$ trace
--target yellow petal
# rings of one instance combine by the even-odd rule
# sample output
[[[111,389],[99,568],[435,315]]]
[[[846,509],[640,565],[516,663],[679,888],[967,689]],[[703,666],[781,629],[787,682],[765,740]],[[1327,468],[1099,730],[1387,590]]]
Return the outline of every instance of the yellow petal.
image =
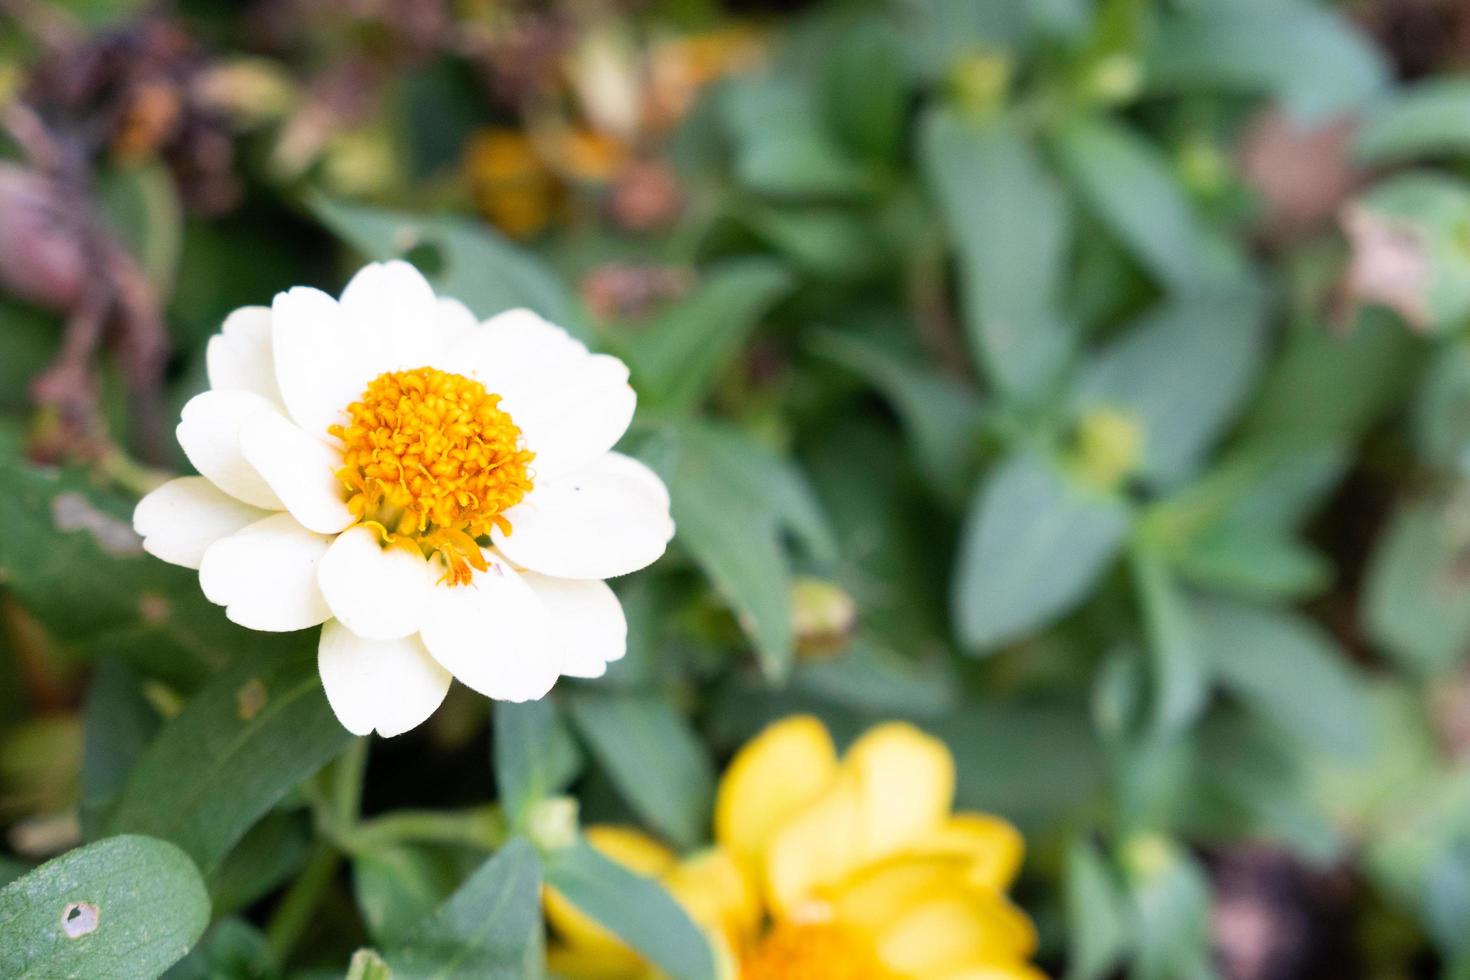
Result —
[[[715,810],[715,839],[741,862],[753,867],[758,862],[761,851],[775,829],[816,800],[831,781],[837,769],[836,754],[830,735],[820,721],[808,716],[797,716],[771,725],[737,752],[720,783]]]
[[[1048,980],[1046,974],[1027,963],[975,963],[941,975],[933,975],[932,980]]]
[[[593,825],[584,829],[583,836],[592,846],[607,857],[629,869],[645,876],[658,877],[674,867],[678,859],[676,854],[666,846],[636,828],[617,825]]]
[[[952,815],[935,830],[925,835],[904,850],[908,854],[950,857],[965,863],[969,879],[976,884],[1000,892],[1005,890],[1015,878],[1024,858],[1024,839],[1016,828],[1001,818],[987,814],[966,812]]]
[[[762,866],[767,903],[779,919],[800,913],[802,906],[819,897],[820,893],[845,879],[862,861],[865,827],[861,787],[853,772],[843,770],[829,788],[814,802],[782,826],[771,839],[764,852]]]
[[[625,955],[610,955],[603,950],[557,945],[549,948],[546,956],[548,972],[557,977],[563,977],[567,980],[643,980],[652,976],[651,969],[630,951]]]
[[[973,963],[1021,963],[1034,952],[1036,940],[1034,928],[1026,916],[1000,896],[982,890],[955,890],[934,892],[883,928],[878,939],[879,955],[890,968],[907,975],[940,976]]]
[[[953,802],[955,773],[952,756],[943,742],[906,723],[887,723],[869,730],[850,747],[843,761],[843,769],[857,774],[863,797],[865,852],[869,858],[882,858],[941,826],[949,814]]]
[[[836,920],[873,933],[897,921],[913,907],[936,894],[953,892],[963,888],[963,866],[949,858],[900,856],[862,869],[833,891],[831,901],[833,915]]]
[[[695,921],[704,928],[724,937],[734,949],[741,949],[760,923],[762,907],[757,890],[737,861],[727,851],[713,848],[681,861],[663,877],[664,884]]]
[[[547,887],[544,891],[544,903],[548,922],[569,950],[593,953],[608,958],[610,968],[630,969],[640,965],[641,959],[611,932],[589,917],[553,888]],[[612,860],[639,874],[651,877],[659,877],[674,866],[677,858],[668,848],[635,828],[597,824],[584,829],[584,836],[593,847]]]

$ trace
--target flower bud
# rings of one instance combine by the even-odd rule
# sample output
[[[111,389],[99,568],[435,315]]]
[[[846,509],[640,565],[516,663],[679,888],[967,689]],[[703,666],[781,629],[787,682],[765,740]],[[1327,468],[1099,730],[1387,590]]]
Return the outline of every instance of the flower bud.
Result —
[[[565,796],[544,798],[532,806],[527,821],[527,835],[535,846],[544,853],[565,849],[574,843],[577,835],[579,820],[579,807],[576,798]]]
[[[813,577],[802,576],[794,582],[791,591],[792,622],[799,654],[808,657],[822,657],[834,655],[844,647],[856,626],[857,612],[853,599],[836,584]]]
[[[1116,487],[1135,471],[1142,459],[1144,444],[1144,431],[1138,420],[1131,413],[1101,406],[1090,411],[1083,417],[1078,426],[1076,452],[1078,465],[1084,478],[1095,485],[1106,488]]]

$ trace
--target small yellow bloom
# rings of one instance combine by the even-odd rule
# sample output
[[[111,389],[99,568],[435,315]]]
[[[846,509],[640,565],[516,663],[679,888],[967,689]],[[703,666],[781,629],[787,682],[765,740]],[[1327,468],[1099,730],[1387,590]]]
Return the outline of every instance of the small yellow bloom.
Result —
[[[508,235],[517,238],[531,238],[547,225],[558,203],[560,190],[553,174],[539,156],[530,138],[519,130],[495,129],[476,136],[471,142],[467,153],[466,168],[479,209],[488,220]]]
[[[1031,922],[1004,894],[1021,864],[1024,846],[1019,832],[997,816],[952,811],[955,779],[953,759],[944,743],[905,723],[880,724],[862,736],[839,758],[826,728],[813,717],[795,717],[770,726],[737,753],[720,784],[715,806],[715,847],[681,860],[628,828],[589,828],[592,844],[632,869],[659,878],[709,935],[730,976],[742,980],[1031,980],[1044,976],[1028,963],[1037,943]],[[652,977],[657,974],[553,891],[547,891],[547,914],[557,939],[549,955],[555,970],[575,980]]]

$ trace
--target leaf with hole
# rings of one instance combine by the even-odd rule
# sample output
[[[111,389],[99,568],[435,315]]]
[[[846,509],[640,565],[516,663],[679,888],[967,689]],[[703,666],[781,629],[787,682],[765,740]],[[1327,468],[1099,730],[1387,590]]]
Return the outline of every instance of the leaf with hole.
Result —
[[[185,853],[171,843],[143,836],[127,835],[108,838],[63,854],[0,889],[0,975],[13,980],[84,980],[116,976],[157,976],[186,954],[205,929],[210,917],[209,901],[198,869]]]

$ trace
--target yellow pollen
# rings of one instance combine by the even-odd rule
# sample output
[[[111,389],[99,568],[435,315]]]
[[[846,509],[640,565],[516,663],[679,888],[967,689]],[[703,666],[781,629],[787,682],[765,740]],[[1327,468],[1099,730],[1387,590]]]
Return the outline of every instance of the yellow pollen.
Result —
[[[882,963],[870,939],[860,931],[835,923],[786,923],[778,925],[742,958],[740,980],[900,980],[899,976]]]
[[[358,522],[378,525],[387,543],[417,547],[427,559],[437,551],[448,565],[445,579],[452,586],[469,582],[472,567],[483,571],[487,567],[476,540],[496,528],[509,535],[511,527],[504,516],[534,485],[528,467],[535,455],[519,447],[521,433],[508,414],[499,409],[500,395],[487,392],[483,384],[463,376],[425,367],[382,374],[369,383],[360,400],[347,406],[348,424],[331,426],[328,432],[343,442],[343,466],[336,474],[351,493],[347,504]]]

